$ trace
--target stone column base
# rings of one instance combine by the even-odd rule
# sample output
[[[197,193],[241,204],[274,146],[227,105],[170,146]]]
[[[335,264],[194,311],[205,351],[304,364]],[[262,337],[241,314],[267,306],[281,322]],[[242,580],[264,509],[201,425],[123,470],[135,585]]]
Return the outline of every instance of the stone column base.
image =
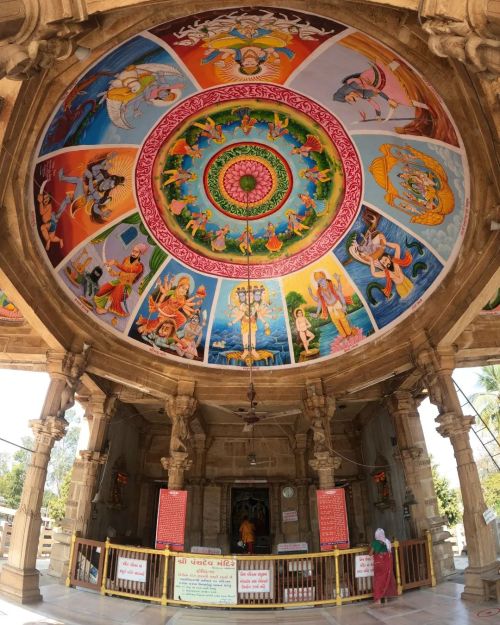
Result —
[[[69,566],[69,561],[71,546],[71,534],[60,529],[53,532],[54,542],[52,546],[49,566],[48,571],[48,575],[59,578],[63,583],[66,579]]]
[[[43,601],[43,597],[40,593],[39,584],[39,573],[37,569],[27,570],[19,569],[6,564],[3,565],[0,577],[0,594],[13,602],[24,604],[35,603]]]
[[[499,571],[500,561],[496,561],[484,567],[469,567],[465,569],[465,589],[461,596],[462,600],[475,601],[485,601],[487,598],[485,594],[481,577],[488,574]]]

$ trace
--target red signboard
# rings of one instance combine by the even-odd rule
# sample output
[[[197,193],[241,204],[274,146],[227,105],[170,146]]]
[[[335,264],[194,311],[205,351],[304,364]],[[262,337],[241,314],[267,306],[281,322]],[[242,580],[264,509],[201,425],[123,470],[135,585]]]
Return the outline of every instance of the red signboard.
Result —
[[[187,491],[179,490],[160,489],[155,547],[157,549],[163,549],[168,548],[173,551],[184,551],[184,540],[186,516],[187,495]]]
[[[349,536],[345,496],[345,491],[341,488],[336,489],[324,490],[317,490],[317,501],[320,539],[320,547],[321,551],[328,551],[336,548],[343,549],[349,548]]]

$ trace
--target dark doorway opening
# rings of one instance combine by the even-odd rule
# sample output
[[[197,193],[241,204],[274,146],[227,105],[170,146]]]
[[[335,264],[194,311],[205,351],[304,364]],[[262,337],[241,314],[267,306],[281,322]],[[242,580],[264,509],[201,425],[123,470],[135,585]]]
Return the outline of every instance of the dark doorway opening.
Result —
[[[239,540],[239,528],[244,516],[248,516],[249,520],[255,525],[256,534],[255,539],[255,553],[266,554],[271,553],[270,519],[269,506],[269,488],[245,488],[237,487],[232,489],[231,496],[231,526],[230,547],[232,553],[238,553],[243,551],[237,544]]]

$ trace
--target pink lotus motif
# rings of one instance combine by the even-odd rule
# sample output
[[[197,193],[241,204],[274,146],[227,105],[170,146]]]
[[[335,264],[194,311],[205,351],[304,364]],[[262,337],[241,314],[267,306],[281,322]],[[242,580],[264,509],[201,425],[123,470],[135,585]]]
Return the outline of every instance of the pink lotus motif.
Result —
[[[264,199],[272,189],[273,185],[273,177],[270,171],[265,165],[258,161],[250,159],[243,159],[236,162],[227,169],[223,178],[223,185],[227,195],[237,202],[254,204]],[[243,190],[239,182],[243,176],[252,176],[255,180],[256,184],[254,189],[248,192]]]

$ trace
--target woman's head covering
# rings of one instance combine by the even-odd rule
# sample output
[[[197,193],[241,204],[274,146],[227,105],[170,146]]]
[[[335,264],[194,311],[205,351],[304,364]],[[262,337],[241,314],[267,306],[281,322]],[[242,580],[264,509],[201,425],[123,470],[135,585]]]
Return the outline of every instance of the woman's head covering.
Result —
[[[390,553],[392,548],[390,540],[386,538],[384,530],[382,528],[378,528],[375,532],[375,539],[381,542],[385,543],[387,549]]]

